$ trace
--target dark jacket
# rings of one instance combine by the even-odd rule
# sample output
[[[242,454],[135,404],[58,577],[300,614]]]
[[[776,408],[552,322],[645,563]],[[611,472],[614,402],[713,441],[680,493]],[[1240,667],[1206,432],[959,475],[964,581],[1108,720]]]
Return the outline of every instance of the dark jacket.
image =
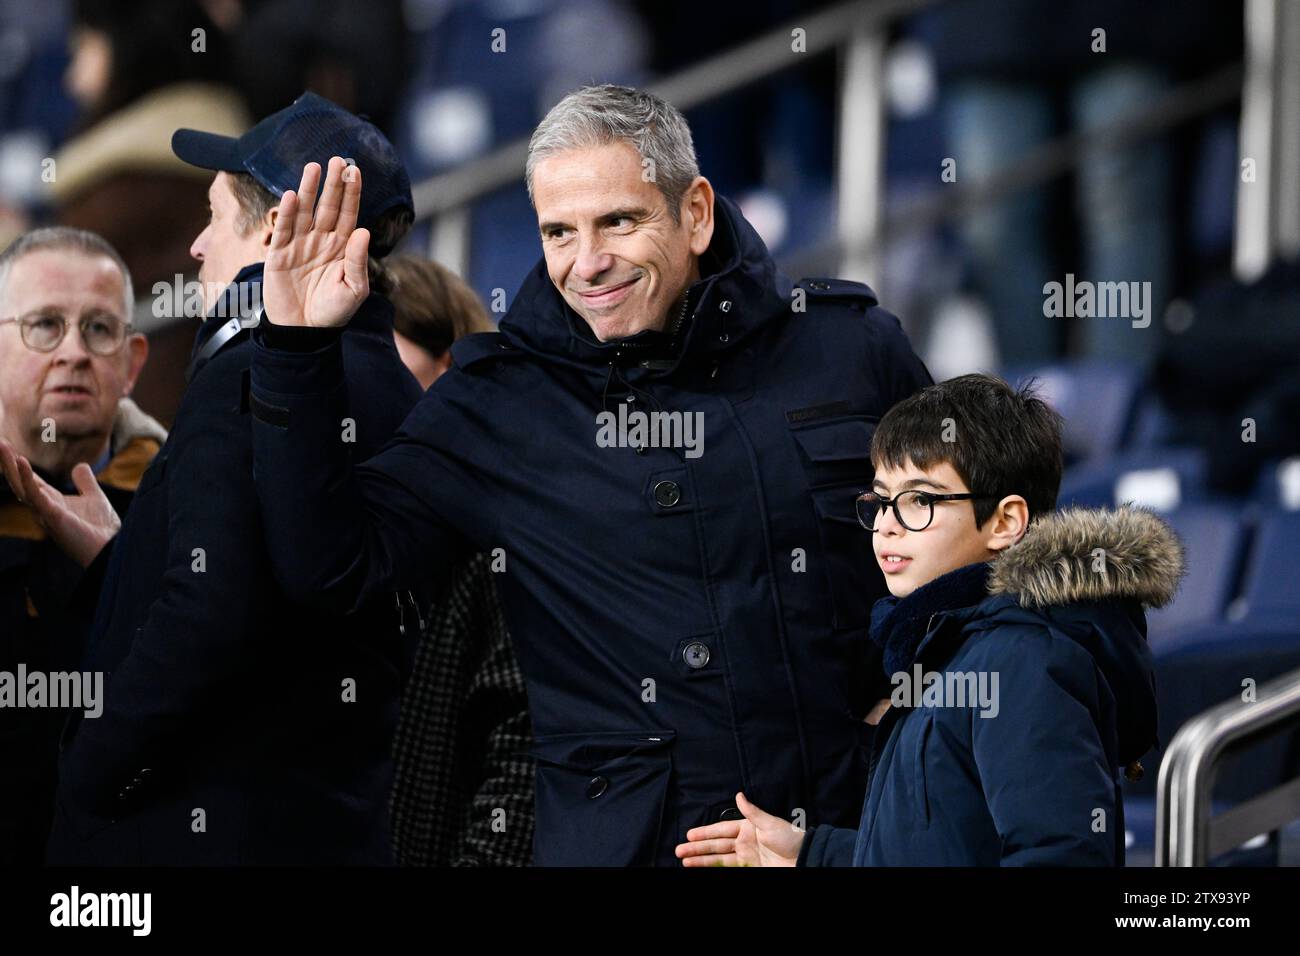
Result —
[[[267,558],[263,522],[253,484],[250,426],[245,385],[251,347],[245,330],[205,362],[200,348],[229,321],[214,315],[204,322],[195,344],[198,361],[170,437],[144,476],[107,563],[85,668],[108,671],[102,717],[69,721],[61,747],[58,802],[48,858],[53,863],[351,863],[391,861],[386,806],[391,784],[391,743],[407,651],[393,610],[395,595],[347,620],[292,603],[277,583]],[[349,422],[337,422],[331,440],[365,458],[391,434],[418,396],[418,387],[398,359],[391,335],[391,305],[372,295],[342,342],[356,426],[348,443]],[[260,279],[260,265],[243,270],[227,294],[230,302],[239,283]]]
[[[28,508],[17,501],[7,483],[0,482],[0,672],[16,674],[21,663],[28,674],[73,671],[79,665],[88,615],[94,611],[75,599],[84,571],[49,539]],[[61,708],[27,709],[0,707],[0,844],[0,865],[41,865],[53,811],[58,734],[68,712]],[[119,405],[110,442],[111,457],[97,474],[99,485],[119,515],[125,515],[139,481],[167,434],[160,425],[126,398]]]
[[[393,829],[395,857],[399,865],[440,866],[523,866],[532,862],[534,767],[526,752],[532,741],[525,686],[495,585],[493,567],[504,568],[504,562],[482,553],[457,568],[441,593],[437,595],[419,639],[410,678],[404,692],[394,747]]]
[[[291,349],[315,330],[265,328],[253,361],[255,460],[275,570],[294,594],[348,609],[375,593],[418,581],[468,551],[502,550],[507,569],[497,577],[527,686],[537,761],[535,862],[540,865],[677,864],[673,849],[689,828],[734,813],[734,793],[742,787],[765,807],[818,822],[855,822],[863,780],[863,719],[877,665],[866,640],[869,607],[885,590],[866,535],[855,522],[853,498],[870,483],[869,442],[884,410],[930,381],[897,322],[862,284],[822,280],[794,284],[779,274],[759,237],[729,201],[718,199],[713,243],[672,329],[599,344],[554,288],[542,262],[528,275],[498,333],[469,336],[453,345],[454,367],[429,390],[384,453],[354,469],[330,434],[349,406],[335,343],[310,352]],[[702,415],[703,454],[649,441],[602,447],[599,414],[620,407]]]
[[[1143,756],[1156,742],[1156,704],[1152,660],[1146,643],[1143,605],[1161,606],[1171,599],[1182,571],[1182,550],[1174,531],[1151,513],[1122,508],[1116,512],[1075,510],[1047,515],[1032,524],[1022,540],[988,566],[974,564],[942,576],[901,599],[884,599],[873,617],[873,636],[892,629],[885,659],[917,685],[958,689],[957,675],[972,675],[992,692],[975,701],[967,678],[964,693],[932,698],[901,695],[882,718],[868,792],[857,831],[818,826],[805,837],[799,865],[848,866],[1123,865],[1124,831],[1119,769]]]

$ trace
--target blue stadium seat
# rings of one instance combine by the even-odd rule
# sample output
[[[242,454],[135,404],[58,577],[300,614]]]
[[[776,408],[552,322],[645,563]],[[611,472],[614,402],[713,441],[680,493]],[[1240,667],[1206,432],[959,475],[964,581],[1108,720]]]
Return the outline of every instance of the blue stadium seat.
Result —
[[[1168,448],[1126,452],[1101,460],[1081,463],[1067,469],[1063,476],[1058,502],[1060,506],[1111,507],[1125,501],[1163,513],[1175,511],[1190,504],[1204,503],[1206,499],[1205,480],[1207,463],[1204,452],[1197,448]]]
[[[1240,607],[1242,618],[1252,621],[1290,620],[1300,632],[1300,511],[1269,511],[1261,519],[1245,577]]]
[[[1136,399],[1132,422],[1123,449],[1131,451],[1141,451],[1161,448],[1169,446],[1174,420],[1171,413],[1157,394],[1150,388],[1140,393]]]
[[[1063,444],[1067,462],[1095,460],[1113,454],[1122,448],[1131,424],[1137,399],[1142,386],[1142,374],[1136,366],[1111,361],[1080,360],[1032,368],[1009,369],[1003,374],[1007,381],[1018,384],[1031,377],[1037,377],[1041,395],[1065,418]]]
[[[1164,608],[1148,611],[1148,639],[1153,651],[1172,650],[1191,637],[1195,626],[1222,620],[1233,596],[1243,561],[1247,534],[1236,510],[1226,506],[1204,505],[1180,509],[1165,516],[1182,541],[1188,571],[1173,602]]]
[[[1280,461],[1272,459],[1261,468],[1256,486],[1253,490],[1252,499],[1268,508],[1277,508],[1290,511],[1300,510],[1300,456],[1295,456]]]

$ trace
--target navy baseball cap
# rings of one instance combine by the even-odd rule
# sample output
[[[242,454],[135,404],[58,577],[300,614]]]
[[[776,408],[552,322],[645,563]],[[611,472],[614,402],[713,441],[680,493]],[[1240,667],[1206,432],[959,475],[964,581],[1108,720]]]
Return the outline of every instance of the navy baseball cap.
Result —
[[[392,144],[378,128],[317,94],[306,92],[286,108],[268,116],[238,138],[190,129],[177,129],[171,140],[173,152],[186,163],[209,170],[248,173],[278,198],[288,189],[298,189],[304,165],[315,160],[322,166],[322,176],[330,158],[336,155],[354,162],[362,171],[362,190],[358,225],[369,228],[386,211],[403,205],[414,212],[409,177]]]

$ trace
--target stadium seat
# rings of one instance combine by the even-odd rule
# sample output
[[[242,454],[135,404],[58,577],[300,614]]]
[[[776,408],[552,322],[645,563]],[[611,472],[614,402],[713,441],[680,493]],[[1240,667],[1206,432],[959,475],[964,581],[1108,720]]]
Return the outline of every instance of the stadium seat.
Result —
[[[1122,453],[1099,461],[1084,462],[1067,469],[1063,477],[1058,502],[1060,506],[1111,507],[1125,501],[1163,513],[1173,512],[1189,504],[1203,503],[1207,496],[1205,489],[1206,461],[1204,452],[1196,448],[1166,448]]]
[[[1171,444],[1170,437],[1173,431],[1174,420],[1172,414],[1154,390],[1146,390],[1137,396],[1130,429],[1123,446],[1125,451],[1143,451],[1165,447]]]
[[[1165,516],[1183,542],[1187,571],[1173,602],[1168,607],[1148,611],[1148,639],[1153,651],[1172,650],[1191,636],[1194,626],[1222,620],[1233,596],[1244,556],[1247,533],[1236,511],[1228,507],[1208,505],[1181,509]]]
[[[1136,367],[1124,363],[1090,360],[1080,360],[1027,369],[1010,369],[1004,375],[1007,381],[1018,384],[1032,377],[1037,378],[1041,396],[1064,417],[1063,445],[1067,463],[1093,461],[1121,450],[1129,429],[1142,383],[1141,374]]]
[[[1248,564],[1239,608],[1241,618],[1252,621],[1289,620],[1300,630],[1300,511],[1269,511],[1262,517]]]
[[[1279,461],[1270,461],[1261,468],[1259,479],[1252,496],[1255,501],[1267,507],[1291,511],[1300,510],[1300,456],[1295,456]]]

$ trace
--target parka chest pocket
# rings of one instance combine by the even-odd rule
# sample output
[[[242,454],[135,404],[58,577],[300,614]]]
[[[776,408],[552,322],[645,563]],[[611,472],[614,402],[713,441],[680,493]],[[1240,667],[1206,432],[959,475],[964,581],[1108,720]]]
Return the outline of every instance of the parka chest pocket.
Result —
[[[814,422],[791,428],[791,434],[799,449],[800,459],[808,480],[813,507],[815,511],[833,608],[833,628],[858,628],[867,626],[871,607],[876,597],[873,572],[875,563],[870,534],[861,527],[856,518],[855,497],[869,488],[873,475],[870,457],[871,443],[878,417],[854,416]]]

